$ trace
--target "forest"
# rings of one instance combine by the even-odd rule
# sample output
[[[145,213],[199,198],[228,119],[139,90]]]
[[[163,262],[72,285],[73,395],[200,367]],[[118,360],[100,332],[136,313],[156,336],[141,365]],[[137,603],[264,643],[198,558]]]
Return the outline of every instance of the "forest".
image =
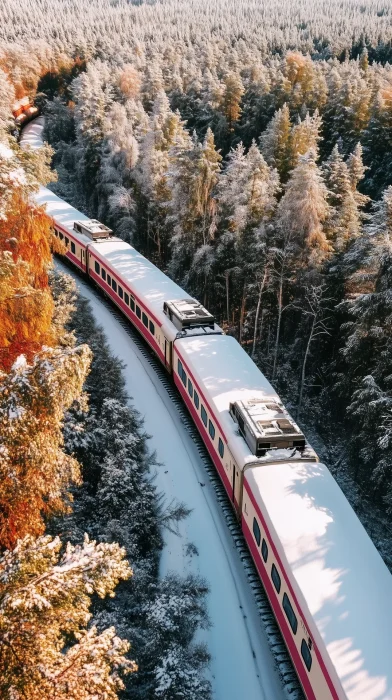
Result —
[[[0,519],[0,590],[14,596],[33,571],[42,573],[74,562],[76,575],[69,583],[69,595],[55,610],[75,610],[67,634],[80,635],[87,652],[96,644],[102,655],[102,680],[114,696],[173,699],[181,676],[166,688],[157,681],[169,650],[176,648],[178,667],[203,669],[209,657],[205,649],[192,646],[193,632],[206,622],[204,581],[159,582],[156,573],[163,520],[184,516],[180,505],[174,513],[161,513],[158,495],[147,481],[152,459],[137,411],[128,408],[118,366],[101,396],[94,393],[94,373],[112,363],[85,307],[82,326],[72,321],[74,304],[82,305],[69,281],[47,274],[52,252],[60,252],[39,211],[31,213],[27,194],[42,181],[74,206],[106,223],[208,307],[226,332],[236,337],[280,393],[288,407],[329,466],[367,514],[375,512],[389,530],[392,510],[392,248],[392,8],[382,1],[295,0],[281,4],[248,0],[131,2],[103,0],[61,2],[0,0],[0,296],[1,432],[0,475],[9,474],[29,462],[28,473],[18,475],[26,490],[2,477]],[[13,135],[12,104],[27,93],[46,116],[45,137],[49,144],[40,155],[22,154]],[[152,600],[167,601],[169,587],[183,602],[185,589],[195,626],[155,640]],[[121,521],[122,503],[115,524],[109,521],[116,481],[128,473],[136,521],[127,526]],[[35,698],[34,673],[28,690],[17,687],[11,649],[0,653],[0,666],[9,668],[3,691],[10,698]],[[124,622],[115,604],[95,600],[109,594],[121,579],[119,598],[129,589],[136,605]],[[138,502],[134,479],[145,496],[150,530],[142,532],[137,523]],[[6,640],[5,625],[18,623],[17,608],[8,602],[0,612],[0,636]],[[210,690],[202,675],[178,697],[208,698]],[[48,678],[60,660],[54,657],[61,622],[48,642]],[[124,416],[120,426],[110,425],[110,401],[118,401]],[[36,666],[38,650],[29,639],[24,648],[32,670]],[[377,534],[374,540],[391,568],[392,550]],[[143,656],[144,645],[154,648],[156,681],[151,683],[151,659]],[[95,592],[94,627],[88,627],[89,595]],[[85,590],[81,571],[90,557],[92,574]],[[25,445],[33,427],[38,425],[39,446]],[[43,630],[48,619],[41,610],[36,619]],[[48,434],[47,411],[57,417]],[[72,368],[72,383],[65,383],[65,368]],[[106,658],[115,649],[115,672]],[[99,589],[103,560],[108,574]],[[113,625],[133,646],[114,636]],[[62,552],[59,535],[72,543]],[[48,473],[54,481],[49,495],[46,490]],[[135,672],[134,649],[142,672]],[[148,594],[144,589],[143,576],[149,576]],[[123,435],[138,436],[128,445]],[[168,616],[177,607],[167,602]]]

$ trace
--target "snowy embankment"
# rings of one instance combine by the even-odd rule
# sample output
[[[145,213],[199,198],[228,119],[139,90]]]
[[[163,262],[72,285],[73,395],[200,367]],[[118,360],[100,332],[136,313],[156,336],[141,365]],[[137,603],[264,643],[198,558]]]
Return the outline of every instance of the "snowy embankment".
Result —
[[[126,331],[99,298],[97,293],[75,275],[75,279],[81,294],[89,300],[96,320],[104,327],[112,353],[125,363],[124,373],[127,390],[132,397],[134,404],[144,417],[146,431],[151,435],[150,447],[156,451],[161,467],[157,469],[156,484],[169,502],[174,498],[185,502],[192,510],[191,514],[179,527],[179,536],[166,532],[161,564],[162,575],[172,570],[181,574],[193,572],[205,577],[210,587],[208,604],[212,627],[202,634],[212,656],[211,678],[216,700],[278,700],[285,697],[267,640],[245,572],[195,444],[185,429],[177,410],[155,373],[154,369],[132,341]],[[69,268],[58,263],[59,268],[70,274]]]
[[[210,671],[215,700],[279,700],[285,696],[249,584],[237,551],[196,446],[182,422],[179,413],[148,361],[138,349],[126,331],[99,298],[95,291],[75,276],[80,293],[89,300],[96,320],[104,327],[112,353],[125,363],[124,375],[128,392],[133,398],[134,404],[144,417],[146,431],[152,436],[150,445],[162,466],[157,469],[156,484],[168,502],[175,498],[193,509],[190,516],[180,524],[178,536],[166,531],[164,548],[161,560],[161,574],[173,571],[183,574],[193,572],[203,576],[208,582],[210,589],[208,604],[212,626],[202,635],[212,656]],[[43,118],[39,118],[25,128],[22,141],[37,149],[42,143]],[[57,263],[59,267],[69,274],[69,268]]]

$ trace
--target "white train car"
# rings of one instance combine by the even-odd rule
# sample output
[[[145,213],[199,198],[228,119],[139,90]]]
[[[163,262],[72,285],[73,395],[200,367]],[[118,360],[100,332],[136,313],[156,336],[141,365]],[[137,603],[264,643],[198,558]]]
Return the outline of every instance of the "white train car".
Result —
[[[179,334],[195,332],[192,328],[183,328],[179,318],[171,313],[172,309],[171,300],[187,306],[186,312],[188,319],[197,320],[198,314],[203,313],[199,330],[205,335],[222,333],[221,329],[214,323],[210,314],[195,300],[189,298],[181,288],[131,246],[119,239],[113,238],[109,241],[96,242],[88,246],[88,274],[117,305],[141,333],[169,371],[172,372],[172,350],[174,341]]]
[[[111,236],[110,230],[74,209],[47,189],[41,188],[35,199],[46,207],[56,233],[66,243],[66,257],[104,291],[139,330],[173,378],[212,458],[240,521],[244,534],[306,696],[307,700],[392,700],[392,577],[328,469],[321,464],[270,384],[235,340],[222,334],[210,313],[128,244]]]
[[[330,472],[322,463],[287,463],[267,464],[262,468],[251,468],[245,473],[242,515],[242,528],[305,693],[308,700],[392,700],[392,632],[391,575],[383,561]]]
[[[243,474],[250,465],[264,465],[267,461],[298,460],[302,462],[317,459],[298,427],[282,405],[279,396],[251,359],[234,338],[226,335],[211,337],[196,336],[177,339],[174,345],[173,372],[175,382],[208,448],[228,494],[237,512],[240,517]],[[252,452],[249,444],[255,448]],[[241,408],[241,415],[236,411]],[[279,428],[282,423],[285,429]],[[298,442],[298,447],[292,443]]]

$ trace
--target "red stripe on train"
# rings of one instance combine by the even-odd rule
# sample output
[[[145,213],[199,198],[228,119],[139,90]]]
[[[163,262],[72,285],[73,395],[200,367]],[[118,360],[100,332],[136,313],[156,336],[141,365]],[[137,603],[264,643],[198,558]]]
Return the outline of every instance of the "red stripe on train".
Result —
[[[276,547],[274,541],[267,524],[259,506],[256,501],[249,484],[246,480],[246,473],[243,485],[261,521],[269,539],[275,557],[278,562],[287,586],[298,610],[302,618],[306,621],[306,616],[303,612],[289,580]],[[334,700],[340,700],[339,696],[335,688],[334,683],[329,674],[324,661],[316,644],[314,643],[313,648],[324,676],[327,682],[330,691]],[[255,544],[252,536],[248,542],[252,552],[255,547],[258,555],[257,559],[261,559],[261,554]],[[249,530],[243,517],[243,528]],[[258,562],[256,563],[259,570]],[[265,578],[262,577],[263,583]],[[265,570],[263,566],[263,572]]]
[[[153,349],[162,361],[165,363],[165,357],[163,353],[152,334],[147,335],[145,331],[147,330],[140,320],[138,319],[136,315],[131,315],[131,311],[121,299],[117,297],[110,286],[105,282],[94,272],[90,268],[89,272],[89,276],[96,281],[101,288],[108,294],[124,314],[139,331],[148,343]]]
[[[173,372],[174,380],[176,385],[180,392],[182,397],[190,412],[194,421],[203,437],[205,437],[204,443],[207,448],[209,453],[220,476],[231,501],[233,492],[232,486],[219,459],[214,446],[210,439],[207,431],[186,391],[177,373]],[[194,386],[197,387],[197,391],[200,391],[196,381]]]

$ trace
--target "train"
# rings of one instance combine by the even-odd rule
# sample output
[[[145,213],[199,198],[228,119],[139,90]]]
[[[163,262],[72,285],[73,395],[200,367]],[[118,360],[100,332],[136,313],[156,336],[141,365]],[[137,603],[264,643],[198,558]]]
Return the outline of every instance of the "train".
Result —
[[[19,100],[13,105],[12,112],[14,119],[15,125],[18,129],[22,127],[32,120],[38,117],[39,113],[39,109],[31,100],[27,95]]]
[[[392,700],[392,576],[328,468],[322,464],[272,386],[238,342],[222,331],[212,314],[128,243],[114,236],[111,229],[94,219],[90,219],[43,186],[34,198],[45,209],[56,237],[63,241],[67,260],[105,294],[140,333],[173,379],[218,472],[237,517],[307,700]],[[42,118],[23,130],[21,145],[37,147],[42,130]]]

